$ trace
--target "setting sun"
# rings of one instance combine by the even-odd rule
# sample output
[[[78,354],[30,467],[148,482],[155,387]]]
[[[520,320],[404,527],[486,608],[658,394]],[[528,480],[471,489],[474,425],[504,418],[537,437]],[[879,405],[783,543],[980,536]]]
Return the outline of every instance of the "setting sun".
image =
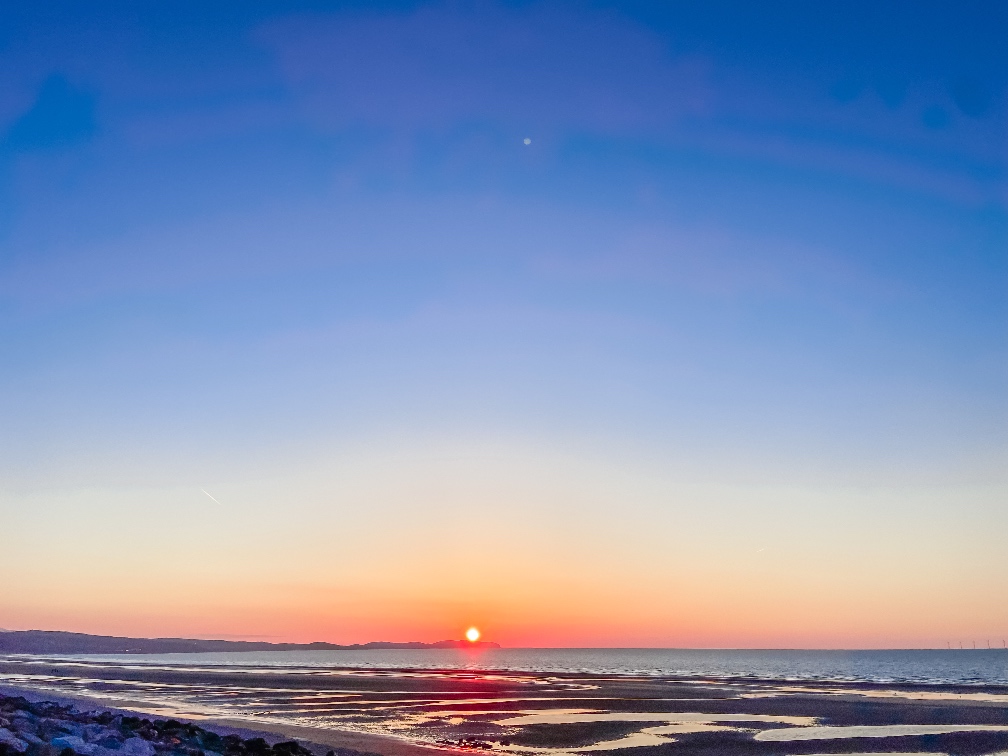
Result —
[[[471,642],[476,642],[480,637],[480,631],[475,627],[470,627],[465,634],[467,639]]]

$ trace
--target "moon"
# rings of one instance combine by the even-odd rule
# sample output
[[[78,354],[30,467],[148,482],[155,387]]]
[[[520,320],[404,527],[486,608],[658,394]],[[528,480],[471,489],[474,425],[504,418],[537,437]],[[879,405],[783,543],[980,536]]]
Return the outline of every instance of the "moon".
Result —
[[[480,631],[475,627],[470,627],[465,634],[467,639],[471,642],[476,642],[480,637]]]
[[[525,139],[524,137],[523,143],[527,146],[531,144],[531,138],[526,137]]]

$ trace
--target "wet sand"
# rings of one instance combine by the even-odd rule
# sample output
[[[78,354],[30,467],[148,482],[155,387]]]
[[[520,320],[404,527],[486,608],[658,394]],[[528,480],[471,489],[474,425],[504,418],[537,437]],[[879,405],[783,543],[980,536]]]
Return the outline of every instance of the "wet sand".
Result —
[[[412,743],[403,739],[379,734],[260,721],[252,722],[243,719],[176,717],[179,721],[191,722],[221,735],[236,734],[243,738],[263,737],[268,743],[291,739],[296,740],[320,756],[334,749],[345,749],[367,754],[378,754],[385,756],[445,756],[448,750],[433,746]],[[22,696],[31,701],[51,701],[75,706],[79,710],[107,710],[120,714],[154,718],[166,714],[142,701],[131,701],[126,699],[100,700],[88,696],[67,694],[56,695],[33,688],[13,686],[0,683],[0,695]]]
[[[430,745],[413,743],[403,739],[379,734],[287,724],[256,722],[257,734],[267,733],[297,740],[303,744],[316,745],[331,749],[348,749],[365,753],[381,754],[383,756],[435,756],[446,753],[448,749]],[[211,719],[200,721],[200,726],[220,732],[228,728],[248,728],[248,723],[241,720]],[[320,752],[324,749],[320,748],[314,750]]]
[[[770,680],[427,670],[377,670],[329,668],[279,669],[101,663],[77,663],[0,658],[0,681],[41,695],[65,696],[153,715],[192,720],[205,727],[265,732],[315,745],[315,752],[339,748],[397,756],[430,756],[439,752],[475,751],[530,756],[587,753],[621,756],[673,756],[677,754],[798,755],[845,753],[939,753],[983,756],[1008,750],[1008,687],[785,682]]]

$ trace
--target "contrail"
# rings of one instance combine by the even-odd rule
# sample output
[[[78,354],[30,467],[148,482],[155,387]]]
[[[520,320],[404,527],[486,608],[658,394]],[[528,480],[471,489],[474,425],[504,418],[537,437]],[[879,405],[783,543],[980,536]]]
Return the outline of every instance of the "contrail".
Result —
[[[212,500],[216,503],[221,506],[223,506],[218,500],[206,491],[205,490],[201,488],[200,490]]]

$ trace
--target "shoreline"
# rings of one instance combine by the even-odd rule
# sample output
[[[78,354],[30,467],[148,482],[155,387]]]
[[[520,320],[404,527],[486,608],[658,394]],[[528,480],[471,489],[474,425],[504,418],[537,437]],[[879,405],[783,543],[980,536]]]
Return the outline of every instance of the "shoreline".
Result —
[[[374,668],[260,669],[206,665],[189,666],[125,664],[120,660],[10,660],[0,660],[0,692],[36,701],[57,701],[84,711],[110,711],[161,719],[152,726],[125,722],[123,735],[153,729],[158,753],[79,752],[77,756],[458,756],[462,753],[484,756],[571,756],[589,751],[624,756],[673,756],[689,754],[752,756],[795,756],[826,753],[909,752],[1008,756],[1008,686],[999,683],[945,684],[712,677],[594,674],[581,671],[558,675],[466,669]],[[258,745],[220,749],[202,735],[188,735],[191,744],[208,743],[203,754],[197,747],[175,754],[165,742],[166,721],[171,719],[223,736],[233,734],[247,741],[262,738]],[[268,750],[284,739],[296,741],[304,749],[296,753]],[[56,752],[28,753],[23,756],[72,756]]]
[[[946,677],[860,676],[852,674],[783,674],[743,672],[669,671],[654,669],[630,669],[556,668],[549,666],[465,664],[467,660],[455,659],[459,664],[410,665],[406,664],[339,664],[333,659],[318,667],[313,663],[272,664],[256,657],[257,651],[225,652],[229,657],[224,659],[216,652],[139,653],[117,654],[0,652],[0,674],[8,667],[39,665],[93,665],[97,667],[131,664],[154,667],[178,664],[180,668],[208,659],[206,666],[212,669],[265,669],[281,674],[295,668],[325,669],[334,672],[384,674],[557,677],[569,680],[639,680],[689,684],[793,685],[802,687],[821,686],[868,689],[880,688],[910,691],[943,691],[964,693],[985,690],[1008,694],[1008,667],[998,666],[1000,676],[990,679],[979,678],[951,679]],[[975,653],[986,655],[996,654],[996,658],[1008,661],[1008,648],[975,649]],[[909,649],[922,652],[959,653],[960,649]],[[269,652],[271,654],[310,654],[316,651],[288,651]],[[232,658],[247,656],[249,663]],[[879,652],[904,652],[903,648]],[[498,649],[505,651],[520,651],[524,649]],[[615,649],[619,651],[633,651],[637,649]]]
[[[244,739],[259,737],[272,744],[286,738],[295,740],[318,756],[324,756],[329,750],[344,749],[365,755],[374,754],[381,756],[434,756],[458,753],[455,749],[423,745],[392,736],[334,728],[325,728],[273,722],[257,722],[240,718],[210,717],[161,712],[143,702],[126,699],[99,699],[90,696],[44,691],[0,682],[0,696],[21,697],[32,703],[53,703],[72,707],[81,712],[109,712],[114,714],[144,718],[170,719],[197,726],[220,735],[237,735]]]
[[[1008,681],[965,681],[850,678],[851,677],[776,676],[729,674],[722,675],[667,673],[634,671],[630,672],[543,670],[501,667],[458,667],[333,666],[322,668],[327,672],[354,675],[402,675],[436,677],[525,678],[561,679],[572,682],[660,682],[689,685],[788,687],[810,691],[829,687],[834,692],[898,691],[909,694],[920,693],[975,694],[981,692],[1008,696]],[[37,665],[45,666],[106,664],[113,666],[125,663],[118,657],[107,659],[100,655],[68,655],[0,654],[0,674],[8,668]],[[249,669],[256,667],[282,675],[295,667],[272,667],[268,665],[248,665]],[[142,667],[147,654],[136,654],[136,664]],[[217,671],[230,670],[232,665],[220,664]],[[165,662],[159,658],[151,667],[161,667]],[[0,688],[14,685],[0,680]],[[82,695],[82,700],[96,700]]]

